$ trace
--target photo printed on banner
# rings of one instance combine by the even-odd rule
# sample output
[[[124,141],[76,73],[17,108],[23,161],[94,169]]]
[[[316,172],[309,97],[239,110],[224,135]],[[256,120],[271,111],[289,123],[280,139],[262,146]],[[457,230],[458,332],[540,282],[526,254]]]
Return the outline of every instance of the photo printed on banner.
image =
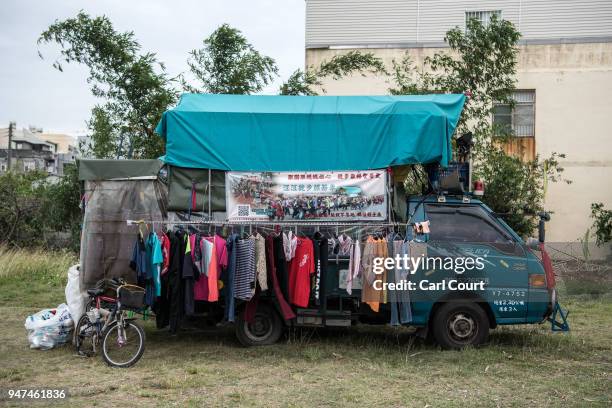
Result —
[[[226,172],[226,191],[228,220],[233,221],[378,221],[387,219],[386,170],[366,170],[368,171],[300,172]]]

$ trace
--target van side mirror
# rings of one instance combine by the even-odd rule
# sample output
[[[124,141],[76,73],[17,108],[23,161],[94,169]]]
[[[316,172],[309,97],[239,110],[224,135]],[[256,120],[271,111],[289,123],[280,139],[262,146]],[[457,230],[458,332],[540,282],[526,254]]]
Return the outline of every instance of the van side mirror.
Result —
[[[539,240],[533,237],[529,237],[526,242],[526,246],[529,248],[533,250],[538,251],[540,250],[539,244]]]

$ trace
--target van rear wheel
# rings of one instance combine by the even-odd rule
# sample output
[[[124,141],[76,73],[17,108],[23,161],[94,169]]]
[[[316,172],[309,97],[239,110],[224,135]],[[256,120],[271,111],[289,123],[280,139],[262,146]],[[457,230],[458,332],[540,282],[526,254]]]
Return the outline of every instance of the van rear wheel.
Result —
[[[489,332],[489,322],[486,313],[477,303],[471,302],[455,302],[451,301],[443,304],[435,313],[432,323],[432,328],[434,339],[442,348],[449,349],[459,349],[470,346],[477,346],[482,344],[487,340]]]
[[[248,322],[244,320],[244,312],[241,313],[235,327],[236,331],[236,335],[241,344],[245,346],[271,345],[277,342],[281,336],[283,331],[283,323],[277,312],[271,307],[264,304],[259,304],[254,318],[252,322]]]

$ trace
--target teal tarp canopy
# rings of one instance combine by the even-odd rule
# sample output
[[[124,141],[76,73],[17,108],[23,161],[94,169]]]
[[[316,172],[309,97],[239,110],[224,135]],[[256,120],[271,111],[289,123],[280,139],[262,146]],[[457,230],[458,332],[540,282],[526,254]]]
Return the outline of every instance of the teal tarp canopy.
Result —
[[[184,94],[175,108],[165,112],[155,131],[166,139],[166,155],[162,159],[167,163],[179,167],[242,171],[366,170],[406,164],[438,162],[446,167],[451,157],[451,138],[464,105],[464,96],[459,94],[395,96],[287,96]]]

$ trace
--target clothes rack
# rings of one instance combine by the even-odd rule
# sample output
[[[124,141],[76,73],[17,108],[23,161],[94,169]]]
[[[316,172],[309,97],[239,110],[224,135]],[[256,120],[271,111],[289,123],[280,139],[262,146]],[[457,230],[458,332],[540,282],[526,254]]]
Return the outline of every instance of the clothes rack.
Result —
[[[264,221],[259,222],[255,221],[227,221],[205,220],[193,221],[189,220],[185,221],[181,220],[129,220],[125,220],[127,225],[148,224],[163,224],[192,225],[236,226],[254,226],[252,225],[274,227],[278,225],[284,227],[368,227],[376,228],[377,227],[388,227],[401,226],[405,227],[406,223],[388,222],[373,222],[369,223],[349,222],[335,222],[331,221],[327,222],[294,222],[280,221],[278,222]]]

